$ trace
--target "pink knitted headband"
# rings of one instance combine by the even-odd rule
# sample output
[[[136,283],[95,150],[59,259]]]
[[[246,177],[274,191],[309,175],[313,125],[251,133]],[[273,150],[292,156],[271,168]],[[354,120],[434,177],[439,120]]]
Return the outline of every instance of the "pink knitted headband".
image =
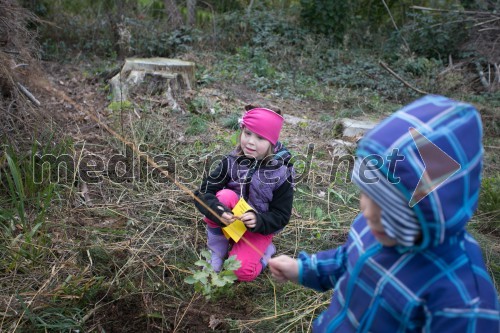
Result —
[[[263,108],[255,108],[246,112],[243,117],[242,122],[242,126],[244,126],[253,132],[268,140],[274,145],[277,143],[284,120],[282,116],[273,111],[269,109]]]

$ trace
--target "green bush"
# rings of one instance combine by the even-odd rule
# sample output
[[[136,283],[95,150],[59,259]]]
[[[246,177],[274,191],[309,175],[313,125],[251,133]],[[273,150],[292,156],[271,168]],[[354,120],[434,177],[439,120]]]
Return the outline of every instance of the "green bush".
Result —
[[[401,34],[409,44],[410,50],[417,55],[429,58],[444,59],[451,55],[455,58],[460,57],[459,49],[463,42],[467,40],[468,34],[468,25],[464,18],[460,13],[454,12],[435,13],[423,12],[417,12],[408,14],[410,21],[401,30]],[[392,41],[399,40],[399,35],[396,31],[392,37]]]
[[[338,41],[342,41],[344,34],[348,28],[352,19],[352,14],[350,10],[349,1],[315,0],[301,0],[301,16],[306,26],[319,33],[331,35]]]

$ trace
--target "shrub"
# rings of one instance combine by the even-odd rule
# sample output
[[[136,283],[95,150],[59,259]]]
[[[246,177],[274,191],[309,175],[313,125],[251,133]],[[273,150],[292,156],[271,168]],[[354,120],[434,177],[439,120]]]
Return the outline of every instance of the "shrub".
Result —
[[[350,11],[349,1],[316,0],[301,0],[300,2],[302,7],[301,16],[305,24],[313,30],[319,33],[332,35],[337,41],[342,41],[345,32],[349,26],[352,18],[352,14]]]
[[[450,11],[443,13],[434,13],[420,12],[407,14],[411,21],[401,29],[401,33],[407,41],[411,50],[417,55],[429,58],[446,59],[450,54],[456,58],[459,57],[459,48],[463,42],[467,40],[468,34],[468,26],[460,13]],[[393,36],[392,41],[399,37],[397,31]]]
[[[224,292],[231,285],[238,279],[234,273],[241,265],[241,262],[233,256],[225,260],[222,271],[218,273],[214,271],[209,261],[211,258],[211,253],[204,249],[201,254],[206,260],[201,259],[196,262],[195,265],[200,266],[201,270],[192,270],[193,274],[185,278],[185,282],[189,284],[193,284],[197,292],[201,292],[207,299],[209,299]]]

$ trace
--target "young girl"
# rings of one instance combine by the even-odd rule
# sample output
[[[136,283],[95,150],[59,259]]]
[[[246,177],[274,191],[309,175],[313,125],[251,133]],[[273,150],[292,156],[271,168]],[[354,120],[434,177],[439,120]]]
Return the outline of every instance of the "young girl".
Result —
[[[223,234],[221,228],[237,220],[231,211],[242,196],[253,209],[239,216],[247,229],[240,241],[233,244],[229,256],[235,256],[241,262],[241,266],[235,273],[240,281],[252,281],[261,273],[276,250],[272,242],[274,234],[282,229],[288,224],[291,214],[293,198],[293,167],[290,161],[291,155],[278,140],[283,123],[283,117],[270,109],[262,108],[253,108],[244,114],[241,124],[241,132],[237,148],[223,158],[217,168],[204,179],[199,189],[194,193],[219,216],[214,216],[200,202],[195,202],[196,207],[205,216],[204,220],[207,224],[207,245],[212,254],[211,265],[216,272],[221,270],[224,260],[228,255],[229,242]]]

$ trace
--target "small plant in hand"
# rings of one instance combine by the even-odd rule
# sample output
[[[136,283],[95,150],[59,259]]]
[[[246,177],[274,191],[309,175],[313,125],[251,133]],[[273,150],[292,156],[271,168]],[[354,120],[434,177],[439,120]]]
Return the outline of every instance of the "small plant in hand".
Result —
[[[225,260],[222,270],[218,273],[213,269],[210,263],[211,253],[206,250],[202,250],[201,256],[206,259],[201,259],[195,262],[195,265],[202,268],[198,270],[192,269],[193,275],[186,277],[184,281],[189,284],[193,284],[195,288],[195,291],[200,292],[208,299],[209,299],[216,295],[219,295],[237,280],[237,278],[234,271],[241,267],[241,263],[234,255]]]

